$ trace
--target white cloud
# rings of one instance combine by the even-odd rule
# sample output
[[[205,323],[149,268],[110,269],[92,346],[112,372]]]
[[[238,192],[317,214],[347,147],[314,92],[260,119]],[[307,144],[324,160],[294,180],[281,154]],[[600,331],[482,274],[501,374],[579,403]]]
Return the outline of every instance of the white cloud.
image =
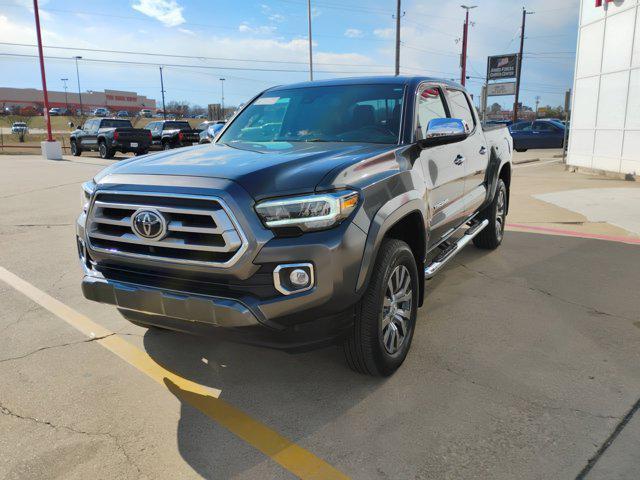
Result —
[[[350,38],[359,38],[363,37],[363,31],[358,29],[353,28],[349,28],[344,32],[344,36]]]
[[[238,30],[239,32],[244,33],[257,34],[266,35],[274,33],[278,29],[274,26],[261,26],[253,27],[246,22],[244,22],[239,25]]]
[[[282,23],[285,19],[286,18],[282,15],[277,13],[275,14],[269,15],[268,18],[270,21],[278,23]]]
[[[387,28],[383,29],[375,29],[373,32],[374,35],[380,38],[384,39],[388,39],[393,38],[394,34],[395,34],[395,30],[391,28]]]
[[[148,16],[156,19],[168,27],[176,26],[185,23],[185,20],[182,14],[183,8],[174,0],[136,0],[139,2],[131,6],[132,8]]]
[[[192,36],[195,36],[196,34],[195,32],[189,29],[183,28],[178,28],[178,31],[184,34]]]

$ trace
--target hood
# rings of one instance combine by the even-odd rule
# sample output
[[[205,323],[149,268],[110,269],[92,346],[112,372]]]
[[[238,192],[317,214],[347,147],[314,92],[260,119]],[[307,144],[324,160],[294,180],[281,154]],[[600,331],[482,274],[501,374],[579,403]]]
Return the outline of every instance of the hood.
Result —
[[[340,166],[347,166],[383,152],[397,148],[396,145],[361,144],[347,143],[287,143],[283,142],[257,145],[249,144],[242,148],[231,147],[220,144],[212,144],[166,151],[137,158],[115,164],[96,175],[97,183],[108,174],[190,176],[228,179],[237,182],[256,199],[272,196],[311,192],[330,171]]]

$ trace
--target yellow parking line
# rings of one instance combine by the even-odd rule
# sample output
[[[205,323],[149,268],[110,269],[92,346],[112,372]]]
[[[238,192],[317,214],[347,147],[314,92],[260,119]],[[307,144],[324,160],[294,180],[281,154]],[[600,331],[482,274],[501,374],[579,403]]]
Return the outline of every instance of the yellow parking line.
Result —
[[[348,477],[321,459],[223,400],[219,399],[220,390],[204,386],[183,378],[161,366],[146,353],[90,319],[0,266],[0,279],[13,288],[78,330],[89,338],[97,338],[95,341],[166,388],[183,401],[198,409],[206,415],[301,479],[318,480],[348,479]]]

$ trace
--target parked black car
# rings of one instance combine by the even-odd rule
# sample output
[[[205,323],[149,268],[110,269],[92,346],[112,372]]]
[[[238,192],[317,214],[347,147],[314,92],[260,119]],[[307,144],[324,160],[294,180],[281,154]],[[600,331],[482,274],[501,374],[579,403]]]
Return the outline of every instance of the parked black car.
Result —
[[[199,130],[191,128],[189,123],[185,121],[161,120],[163,121],[155,121],[147,124],[145,128],[151,132],[152,140],[152,149],[158,149],[165,150],[198,144],[199,140]]]
[[[88,120],[70,134],[70,146],[72,155],[77,156],[81,155],[82,151],[98,151],[101,158],[112,158],[116,152],[132,152],[138,155],[146,154],[151,146],[151,136],[148,130],[134,128],[129,120],[119,119],[96,118]]]
[[[513,139],[514,145],[514,149],[519,152],[523,152],[529,149],[562,148],[564,144],[565,132],[565,127],[561,122],[554,120],[536,120],[528,125],[522,126],[520,122],[510,126],[509,129]]]

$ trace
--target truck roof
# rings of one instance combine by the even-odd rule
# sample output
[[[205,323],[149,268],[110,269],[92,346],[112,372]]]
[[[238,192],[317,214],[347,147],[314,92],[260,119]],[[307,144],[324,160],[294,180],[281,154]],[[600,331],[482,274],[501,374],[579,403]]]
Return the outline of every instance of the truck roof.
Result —
[[[275,86],[266,91],[274,91],[299,88],[330,86],[349,85],[386,84],[402,86],[418,85],[419,83],[432,81],[448,85],[459,88],[464,88],[458,83],[448,80],[434,77],[414,76],[369,76],[365,77],[354,77],[302,82],[293,84]]]

